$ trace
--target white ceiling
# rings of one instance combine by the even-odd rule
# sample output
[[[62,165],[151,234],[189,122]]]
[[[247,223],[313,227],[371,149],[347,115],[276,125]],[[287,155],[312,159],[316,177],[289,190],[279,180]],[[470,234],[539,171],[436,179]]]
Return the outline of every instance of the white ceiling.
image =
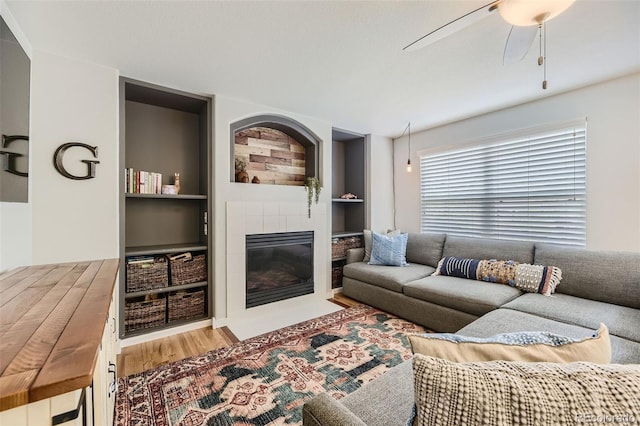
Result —
[[[429,1],[226,1],[5,1],[33,48],[117,68],[122,75],[198,93],[225,95],[327,120],[335,127],[366,133],[397,137],[410,120],[414,131],[546,96],[614,77],[640,71],[640,0],[579,0],[564,13],[547,24],[547,91],[541,89],[542,71],[537,65],[538,46],[536,42],[523,62],[503,67],[502,51],[510,28],[497,13],[447,38],[416,52],[402,52],[402,48],[412,41],[451,20],[489,1],[485,0]]]

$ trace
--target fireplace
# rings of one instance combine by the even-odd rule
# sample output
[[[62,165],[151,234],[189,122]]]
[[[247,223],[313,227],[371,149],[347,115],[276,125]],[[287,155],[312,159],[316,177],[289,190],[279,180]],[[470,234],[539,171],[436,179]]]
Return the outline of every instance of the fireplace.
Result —
[[[294,232],[259,234],[246,235],[246,308],[249,308],[295,297],[313,293],[314,289],[313,253],[314,235],[313,231],[306,232]]]

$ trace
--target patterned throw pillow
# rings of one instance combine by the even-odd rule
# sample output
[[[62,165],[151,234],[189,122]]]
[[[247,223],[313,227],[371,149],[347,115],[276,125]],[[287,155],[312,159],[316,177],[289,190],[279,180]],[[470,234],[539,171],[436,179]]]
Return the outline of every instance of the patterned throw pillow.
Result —
[[[372,231],[368,229],[363,229],[364,243],[364,247],[365,251],[364,255],[363,262],[368,263],[370,259],[372,247]],[[388,230],[386,236],[396,236],[401,234],[400,230]]]
[[[640,419],[640,365],[598,364],[580,362],[563,364],[496,361],[475,363],[455,363],[418,354],[414,356],[413,361],[417,424],[450,426],[459,425],[549,425],[595,423],[614,423],[614,421],[595,421],[599,418],[616,419],[615,423],[634,424]]]
[[[487,338],[479,338],[447,333],[433,333],[409,335],[408,337],[414,354],[418,354],[445,359],[454,362],[476,362],[497,360],[531,362],[574,362],[581,361],[605,364],[611,362],[611,349],[609,333],[606,325],[602,324],[593,336],[577,340],[547,332],[522,332],[498,334]]]
[[[516,262],[512,260],[503,260],[489,259],[481,260],[452,257],[444,257],[440,261],[433,275],[440,275],[479,280],[483,281],[510,285],[526,292],[538,293],[548,296],[554,292],[562,277],[560,268],[553,266],[533,265]]]
[[[371,257],[369,263],[370,265],[407,266],[406,257],[406,247],[408,239],[408,234],[401,234],[397,236],[389,236],[378,234],[374,232],[372,234],[372,248]]]

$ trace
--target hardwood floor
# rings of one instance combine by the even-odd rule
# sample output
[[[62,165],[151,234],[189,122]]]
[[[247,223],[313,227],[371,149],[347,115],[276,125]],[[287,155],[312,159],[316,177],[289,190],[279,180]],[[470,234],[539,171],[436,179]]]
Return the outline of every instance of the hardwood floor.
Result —
[[[123,348],[117,359],[118,367],[118,376],[122,377],[134,374],[175,361],[231,345],[239,341],[227,327],[213,329],[209,327],[200,329]],[[359,306],[361,303],[337,293],[331,301],[343,307]]]

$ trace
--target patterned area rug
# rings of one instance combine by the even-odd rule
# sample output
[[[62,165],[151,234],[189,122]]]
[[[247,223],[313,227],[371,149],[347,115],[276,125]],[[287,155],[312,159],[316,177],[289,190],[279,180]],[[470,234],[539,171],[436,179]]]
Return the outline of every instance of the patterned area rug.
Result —
[[[340,398],[354,391],[405,360],[412,358],[406,334],[425,332],[422,327],[367,306],[361,306],[343,310],[246,340],[225,348],[120,379],[116,403],[116,425],[190,426],[203,425],[297,425],[302,423],[301,405],[316,394],[328,391],[334,398]]]

